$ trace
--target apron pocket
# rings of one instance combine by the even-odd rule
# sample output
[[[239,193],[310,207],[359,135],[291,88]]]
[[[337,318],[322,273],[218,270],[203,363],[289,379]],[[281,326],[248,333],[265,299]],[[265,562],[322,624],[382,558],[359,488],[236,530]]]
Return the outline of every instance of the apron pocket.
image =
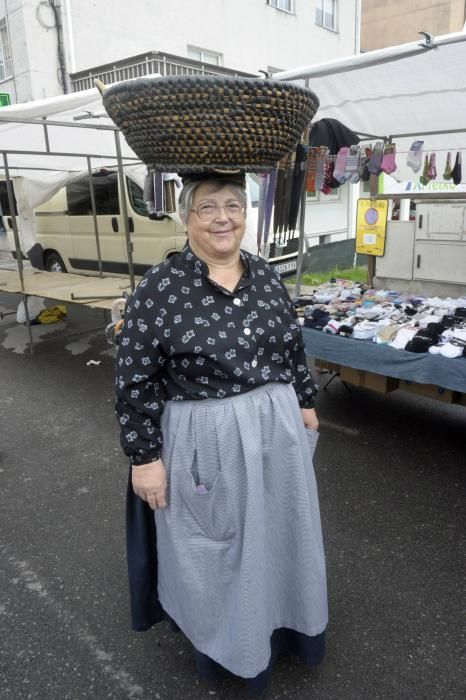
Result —
[[[227,486],[221,471],[218,472],[210,488],[197,484],[191,470],[185,470],[180,484],[182,505],[182,524],[186,532],[191,535],[200,535],[216,540],[223,540],[231,538],[235,533],[232,521],[231,509],[228,500]]]

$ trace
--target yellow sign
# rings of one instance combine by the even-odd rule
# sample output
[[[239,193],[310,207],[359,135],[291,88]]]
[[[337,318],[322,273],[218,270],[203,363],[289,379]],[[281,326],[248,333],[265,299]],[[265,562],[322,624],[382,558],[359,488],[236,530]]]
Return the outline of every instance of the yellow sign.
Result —
[[[359,199],[357,207],[356,248],[357,253],[379,256],[384,256],[388,207],[388,200]]]

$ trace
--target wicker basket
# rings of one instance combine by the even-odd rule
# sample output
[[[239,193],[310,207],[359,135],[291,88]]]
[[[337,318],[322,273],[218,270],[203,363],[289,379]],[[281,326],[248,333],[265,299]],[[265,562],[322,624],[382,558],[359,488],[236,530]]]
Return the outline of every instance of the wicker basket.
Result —
[[[108,114],[122,131],[129,145],[141,160],[154,170],[177,172],[203,172],[215,170],[251,172],[264,172],[275,168],[278,161],[296,146],[304,129],[316,112],[319,104],[318,99],[312,91],[289,83],[263,79],[208,76],[176,76],[137,79],[118,83],[104,90],[103,101]]]

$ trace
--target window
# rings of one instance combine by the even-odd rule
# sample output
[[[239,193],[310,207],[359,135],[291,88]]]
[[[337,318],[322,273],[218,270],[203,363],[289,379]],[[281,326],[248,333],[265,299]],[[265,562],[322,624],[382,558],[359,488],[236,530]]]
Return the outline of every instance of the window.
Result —
[[[290,13],[293,13],[294,9],[293,4],[294,6],[294,0],[267,0],[267,4],[279,10]]]
[[[326,203],[338,201],[340,200],[340,187],[332,189],[331,193],[325,194],[319,191],[320,192],[308,192],[306,196],[306,200],[308,204],[316,202],[317,203]]]
[[[11,49],[5,17],[0,20],[0,81],[7,79],[13,75],[13,69]]]
[[[212,64],[213,65],[222,66],[223,62],[223,58],[222,54],[192,46],[188,46],[188,58],[204,63]]]
[[[136,213],[142,216],[148,217],[148,210],[144,200],[143,190],[133,181],[128,178],[126,180],[128,189],[130,202],[133,209]]]
[[[96,203],[96,213],[99,215],[109,215],[113,216],[119,214],[118,186],[118,174],[104,170],[92,174],[93,185]],[[92,215],[92,206],[89,177],[85,176],[67,185],[66,188],[68,214],[74,216]]]
[[[317,0],[316,15],[316,24],[330,30],[337,31],[337,0]]]

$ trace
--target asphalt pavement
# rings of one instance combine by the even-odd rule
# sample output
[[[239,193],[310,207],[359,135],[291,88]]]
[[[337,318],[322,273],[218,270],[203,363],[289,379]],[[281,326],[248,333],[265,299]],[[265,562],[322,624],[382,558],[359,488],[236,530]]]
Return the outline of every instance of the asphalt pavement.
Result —
[[[144,634],[130,631],[124,545],[124,497],[128,466],[119,446],[117,425],[113,412],[112,379],[114,356],[103,335],[104,313],[70,305],[67,322],[33,328],[35,354],[27,355],[27,331],[9,314],[0,323],[0,698],[53,700],[102,699],[247,699],[241,682],[228,676],[212,684],[197,682],[189,642],[164,622]],[[322,427],[315,457],[328,569],[330,618],[327,657],[321,668],[309,670],[289,656],[279,660],[267,698],[302,700],[457,700],[464,697],[464,572],[464,488],[466,464],[466,409],[395,392],[385,397],[360,388],[349,391],[336,379],[317,401]],[[20,298],[0,293],[0,312],[14,311]]]

